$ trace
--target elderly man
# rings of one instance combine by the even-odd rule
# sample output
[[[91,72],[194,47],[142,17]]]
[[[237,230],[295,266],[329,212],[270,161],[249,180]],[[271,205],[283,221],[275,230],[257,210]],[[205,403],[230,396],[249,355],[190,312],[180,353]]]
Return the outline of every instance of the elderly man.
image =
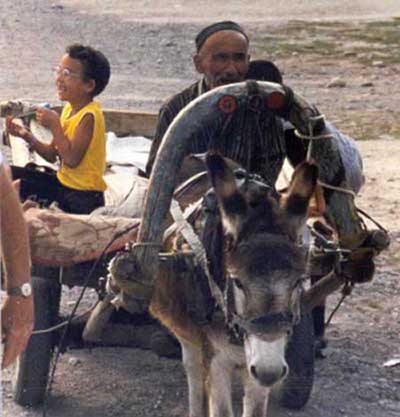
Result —
[[[169,99],[161,108],[155,136],[151,149],[146,171],[149,176],[158,150],[164,134],[175,117],[187,104],[205,92],[219,86],[245,80],[249,66],[249,39],[241,26],[234,22],[226,21],[208,26],[198,34],[195,41],[197,51],[193,58],[196,71],[203,76],[201,80]],[[259,174],[267,181],[274,183],[279,173],[286,154],[286,149],[295,151],[293,155],[298,152],[293,146],[287,147],[285,141],[281,119],[265,115],[255,120],[256,115],[244,110],[237,114],[226,128],[220,142],[219,148],[224,155],[238,162],[253,172]],[[209,143],[209,137],[205,131],[192,139],[190,145],[190,153],[202,153],[207,150]],[[247,145],[252,142],[252,146]]]
[[[201,79],[168,100],[161,108],[155,136],[151,149],[146,172],[150,175],[161,140],[177,114],[189,103],[205,92],[222,85],[243,81],[248,78],[249,64],[249,39],[242,27],[235,22],[223,21],[211,25],[200,31],[195,40],[196,50],[193,60],[197,72],[202,75]],[[265,181],[274,186],[283,164],[286,156],[294,166],[306,157],[306,145],[295,136],[293,128],[284,128],[283,120],[266,112],[262,114],[240,107],[218,137],[218,148],[224,156],[228,157],[239,163],[253,173],[261,175]],[[350,203],[351,215],[355,225],[349,233],[342,230],[338,224],[340,238],[346,237],[346,242],[351,242],[348,247],[355,248],[362,244],[366,237],[355,209]],[[202,153],[207,151],[213,136],[208,131],[200,131],[195,136],[190,138],[189,153]],[[316,334],[322,339],[324,328],[324,307],[320,306],[313,311]],[[319,279],[323,274],[321,270],[312,277],[312,281]],[[367,275],[373,273],[373,264],[370,259]],[[333,192],[328,190],[325,194],[328,204]],[[320,132],[324,129],[325,125],[322,120],[318,128]],[[340,185],[342,180],[337,179],[337,183],[331,185]],[[356,192],[360,184],[353,187]]]

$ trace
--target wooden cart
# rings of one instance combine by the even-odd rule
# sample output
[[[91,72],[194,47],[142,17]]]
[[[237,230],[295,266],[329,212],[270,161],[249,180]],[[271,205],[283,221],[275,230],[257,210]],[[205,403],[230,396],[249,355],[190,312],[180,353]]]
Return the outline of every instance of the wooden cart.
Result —
[[[141,247],[137,246],[136,258],[143,268],[144,286],[155,274],[158,263],[158,246],[148,246],[147,242],[161,243],[165,218],[170,207],[177,167],[181,165],[185,151],[184,143],[187,134],[193,134],[197,124],[182,111],[164,137],[163,145],[158,154],[154,170],[162,168],[162,175],[153,174],[148,194],[158,196],[163,194],[163,199],[147,197],[138,237],[139,243],[146,242]],[[40,403],[43,399],[47,383],[49,368],[57,332],[34,333],[26,351],[19,358],[16,368],[14,390],[15,399],[19,404],[32,405]],[[287,351],[289,366],[296,370],[292,377],[287,378],[283,386],[283,404],[292,408],[302,407],[307,401],[311,392],[313,381],[313,367],[314,359],[312,322],[309,314],[305,313],[302,319],[294,329]],[[59,280],[60,268],[52,268],[35,265],[34,272],[34,285],[36,330],[49,328],[57,323],[60,295],[60,283],[70,285],[86,285],[85,278],[93,265],[92,261],[63,268],[61,281]],[[280,86],[268,83],[261,83],[267,92],[267,100],[259,100],[261,96],[247,97],[246,86],[237,84],[218,89],[214,96],[208,93],[202,103],[200,99],[186,107],[186,113],[198,111],[199,120],[198,125],[214,116],[210,112],[211,104],[223,113],[230,113],[235,106],[227,105],[232,102],[232,96],[241,95],[241,99],[252,106],[259,105],[275,110],[285,105],[285,92]],[[126,111],[105,110],[107,130],[112,131],[119,135],[143,135],[149,137],[153,136],[157,117],[154,113]],[[98,325],[100,321],[108,318],[107,314],[103,314],[108,308],[109,302],[104,300],[96,307],[98,312],[90,317],[98,322],[91,326],[86,322],[87,339],[101,340],[104,345],[108,339],[115,343],[112,332]],[[330,274],[306,291],[305,300],[320,300],[343,285],[342,279]],[[295,111],[289,114],[290,121],[301,131],[307,132],[310,121],[304,109],[311,107],[296,95]],[[141,327],[129,332],[131,345],[138,347],[149,347],[148,335],[153,329]],[[104,264],[99,266],[88,285],[98,286],[98,277],[104,277],[107,272]],[[252,98],[259,99],[251,103]],[[103,334],[98,334],[100,328]]]
[[[82,330],[88,318],[88,314],[75,321],[67,336],[63,336],[67,317],[60,318],[61,285],[97,288],[101,292],[98,278],[107,276],[107,263],[115,249],[121,249],[126,241],[136,236],[138,219],[122,219],[118,227],[116,223],[110,224],[109,234],[104,235],[104,242],[119,229],[132,225],[133,229],[131,233],[126,235],[98,264],[93,260],[76,263],[78,258],[93,258],[94,254],[83,251],[69,256],[65,252],[58,260],[50,255],[44,258],[35,248],[41,246],[31,241],[33,260],[33,274],[32,279],[35,310],[35,325],[34,332],[24,353],[20,355],[14,367],[13,386],[14,401],[23,406],[33,406],[41,403],[45,395],[51,363],[56,346],[63,337],[63,345],[58,347],[64,350],[70,346],[74,347],[95,346],[116,346],[137,347],[147,349],[151,348],[151,335],[161,327],[153,320],[139,326],[115,323],[106,325],[101,335],[97,335],[97,343],[87,343],[82,338]],[[116,137],[131,136],[140,136],[151,138],[154,134],[157,118],[157,114],[148,112],[105,109],[106,131],[115,133]],[[11,137],[4,132],[3,143],[12,163],[22,167],[30,161],[42,165],[45,161],[30,151],[23,140]],[[0,106],[1,116],[26,114],[21,120],[29,125],[33,113],[27,104],[10,102]],[[29,222],[37,224],[49,222],[49,216],[59,217],[58,213],[44,210],[39,215],[40,209],[32,209],[26,213]],[[34,228],[31,223],[30,234],[34,233]],[[63,267],[51,265],[64,263]],[[97,249],[102,252],[101,243]],[[67,215],[67,227],[70,220]],[[46,331],[54,327],[54,331]],[[55,111],[61,111],[56,106]]]

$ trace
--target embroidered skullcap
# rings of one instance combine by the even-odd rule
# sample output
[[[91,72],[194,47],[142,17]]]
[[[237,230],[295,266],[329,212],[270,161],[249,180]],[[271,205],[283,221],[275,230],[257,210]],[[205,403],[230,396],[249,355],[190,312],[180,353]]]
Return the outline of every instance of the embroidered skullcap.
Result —
[[[231,21],[222,21],[210,25],[201,30],[198,34],[195,39],[195,44],[198,53],[205,42],[209,37],[215,33],[226,30],[229,30],[238,32],[245,36],[247,42],[249,41],[248,37],[244,30],[238,23]]]

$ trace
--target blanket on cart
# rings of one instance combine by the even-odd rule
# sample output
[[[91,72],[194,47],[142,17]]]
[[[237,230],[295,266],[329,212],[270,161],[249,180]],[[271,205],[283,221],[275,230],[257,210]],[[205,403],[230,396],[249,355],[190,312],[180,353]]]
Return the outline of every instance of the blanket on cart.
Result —
[[[122,249],[130,241],[136,241],[140,223],[140,218],[115,217],[99,215],[75,215],[52,209],[29,208],[24,214],[28,225],[31,248],[32,263],[50,266],[71,266],[75,264],[97,258],[105,251],[107,253]]]

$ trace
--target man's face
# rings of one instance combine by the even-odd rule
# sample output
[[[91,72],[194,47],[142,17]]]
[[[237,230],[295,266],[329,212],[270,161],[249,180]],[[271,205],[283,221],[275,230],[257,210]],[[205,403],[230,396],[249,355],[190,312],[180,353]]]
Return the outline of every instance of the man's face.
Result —
[[[248,42],[244,35],[236,31],[224,30],[213,34],[207,39],[199,51],[194,57],[194,62],[196,69],[199,73],[204,75],[207,85],[211,89],[226,84],[243,81],[247,73],[249,61],[248,48]]]

